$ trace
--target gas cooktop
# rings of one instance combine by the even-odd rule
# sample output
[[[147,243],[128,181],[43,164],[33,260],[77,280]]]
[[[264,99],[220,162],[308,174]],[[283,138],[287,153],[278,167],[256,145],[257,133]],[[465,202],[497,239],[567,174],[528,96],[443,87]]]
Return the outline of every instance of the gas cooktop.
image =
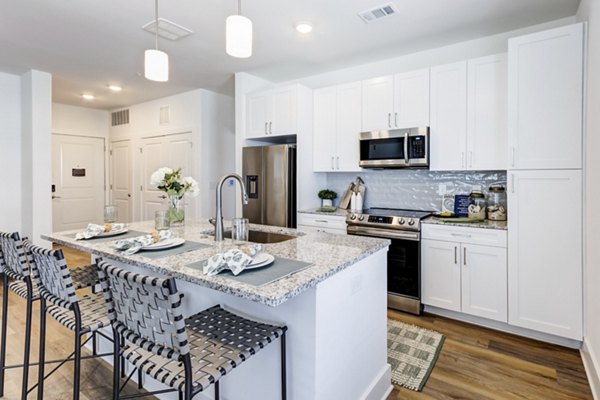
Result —
[[[384,229],[407,230],[420,231],[420,220],[434,214],[430,211],[414,210],[387,208],[371,208],[362,211],[348,214],[346,221],[348,225],[359,225],[370,226]]]

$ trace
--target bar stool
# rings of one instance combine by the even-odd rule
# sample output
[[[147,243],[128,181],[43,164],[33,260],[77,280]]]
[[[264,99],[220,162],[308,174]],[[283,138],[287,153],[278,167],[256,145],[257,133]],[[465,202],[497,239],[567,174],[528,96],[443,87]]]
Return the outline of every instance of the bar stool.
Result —
[[[32,278],[39,292],[40,302],[40,332],[38,382],[38,399],[43,400],[44,379],[50,375],[74,356],[74,369],[73,400],[79,399],[80,389],[81,347],[99,334],[112,342],[112,338],[106,336],[98,329],[108,326],[109,322],[101,293],[93,293],[82,296],[77,296],[71,272],[67,267],[62,250],[54,250],[46,249],[25,241],[23,245],[30,265]],[[74,351],[47,375],[44,375],[45,363],[45,346],[46,314],[48,314],[61,324],[75,333]],[[94,350],[94,355],[84,358],[102,357],[113,353],[97,354]],[[87,334],[91,335],[82,344],[82,336]]]
[[[174,278],[150,277],[120,269],[105,262],[99,262],[100,284],[105,298],[114,338],[114,368],[113,399],[117,400],[140,396],[120,396],[120,374],[119,357],[121,336],[127,342],[123,347],[123,356],[135,367],[171,388],[153,393],[179,392],[180,399],[188,400],[214,384],[215,399],[219,400],[219,380],[225,375],[278,338],[281,345],[281,369],[282,399],[286,399],[285,335],[287,326],[274,326],[247,319],[228,311],[217,305],[185,319],[182,315],[181,298],[177,290]]]
[[[31,333],[32,309],[33,302],[39,299],[39,295],[31,279],[29,267],[23,246],[23,242],[17,232],[12,233],[0,232],[0,266],[3,277],[2,322],[0,348],[0,398],[4,395],[5,370],[8,368],[23,367],[22,391],[21,398],[25,400],[28,392],[29,358],[30,353]],[[6,366],[6,349],[8,310],[8,296],[9,290],[21,297],[26,299],[26,312],[24,360],[22,365]],[[71,269],[71,273],[74,278],[74,288],[79,289],[89,287],[98,283],[97,266],[93,264],[82,267]]]

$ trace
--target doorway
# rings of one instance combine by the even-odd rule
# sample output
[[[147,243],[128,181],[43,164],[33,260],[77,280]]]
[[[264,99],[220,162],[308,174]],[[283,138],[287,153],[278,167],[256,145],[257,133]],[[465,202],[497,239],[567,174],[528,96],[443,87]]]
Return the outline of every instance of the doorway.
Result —
[[[131,170],[132,166],[131,159],[132,155],[131,150],[131,140],[122,140],[111,142],[110,158],[111,176],[110,182],[111,198],[111,203],[117,206],[119,219],[119,222],[128,223],[132,222],[132,177]]]
[[[53,232],[85,228],[88,223],[103,223],[103,209],[105,197],[105,187],[104,138],[52,134],[52,190]]]

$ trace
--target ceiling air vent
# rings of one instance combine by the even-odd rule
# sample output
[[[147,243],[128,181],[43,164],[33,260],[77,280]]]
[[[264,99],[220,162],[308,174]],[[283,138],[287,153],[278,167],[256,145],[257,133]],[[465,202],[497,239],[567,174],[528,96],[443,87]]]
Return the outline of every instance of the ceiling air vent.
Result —
[[[397,6],[393,3],[389,2],[391,3],[384,4],[362,12],[358,13],[358,16],[367,24],[399,13]]]
[[[163,18],[158,18],[158,35],[163,38],[174,41],[180,39],[189,35],[193,33],[193,31],[189,29],[170,21]],[[152,20],[141,27],[146,31],[155,36],[156,31],[156,27],[155,20]]]
[[[159,117],[159,121],[160,125],[168,124],[170,121],[170,107],[168,106],[161,106],[160,108]]]
[[[129,109],[123,109],[125,110],[116,111],[111,113],[112,126],[117,126],[122,125],[129,124]]]

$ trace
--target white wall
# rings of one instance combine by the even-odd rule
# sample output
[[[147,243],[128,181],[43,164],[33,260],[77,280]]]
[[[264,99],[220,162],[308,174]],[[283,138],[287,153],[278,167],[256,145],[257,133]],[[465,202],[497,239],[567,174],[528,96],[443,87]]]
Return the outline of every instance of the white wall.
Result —
[[[89,108],[74,106],[58,103],[52,103],[52,132],[60,134],[108,138],[110,125],[110,112],[103,110],[98,110]]]
[[[22,210],[21,214],[22,219],[21,232],[35,242],[41,244],[46,244],[40,238],[40,234],[52,232],[51,173],[51,105],[52,87],[51,74],[44,72],[32,70],[21,76],[21,125],[22,131],[21,154],[22,178],[21,198]]]
[[[0,231],[11,232],[21,230],[21,113],[21,81],[20,76],[0,73],[0,121],[0,169],[3,173],[4,179],[4,188],[0,197]]]
[[[585,163],[585,214],[584,283],[584,344],[582,353],[588,376],[591,385],[596,399],[600,399],[600,246],[600,231],[598,227],[600,223],[600,170],[600,115],[598,111],[600,107],[600,2],[596,0],[583,0],[578,11],[578,20],[588,21],[588,51],[587,74],[587,108],[584,122],[586,126]]]

